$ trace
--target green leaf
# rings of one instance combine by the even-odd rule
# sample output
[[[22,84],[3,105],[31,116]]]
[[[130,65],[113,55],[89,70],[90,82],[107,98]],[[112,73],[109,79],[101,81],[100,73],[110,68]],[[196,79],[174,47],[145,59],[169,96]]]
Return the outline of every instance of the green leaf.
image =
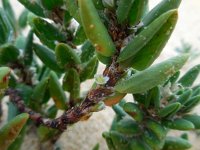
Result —
[[[16,27],[16,20],[14,12],[12,7],[10,3],[10,0],[2,0],[3,7],[5,12],[6,13],[9,20],[12,25],[13,29],[17,28]]]
[[[0,37],[0,45],[5,43],[7,42],[11,42],[13,40],[14,36],[14,30],[5,12],[1,7],[0,10],[0,34],[1,32]]]
[[[81,63],[81,61],[78,55],[75,51],[75,49],[72,49],[69,45],[62,43],[60,43],[56,46],[55,51],[56,57],[58,65],[63,68],[72,67],[70,66],[76,65]]]
[[[9,79],[8,87],[13,88],[15,88],[17,84],[17,80],[15,74],[13,73],[11,73]]]
[[[84,64],[83,65],[82,70],[80,74],[80,78],[81,82],[85,81],[85,80],[94,78],[94,76],[96,73],[98,66],[98,61],[96,57],[94,55],[94,57],[89,60],[89,61]]]
[[[40,103],[38,105],[42,103],[40,102],[42,102],[45,95],[45,93],[48,87],[49,82],[49,78],[45,78],[41,80],[35,87],[32,94],[31,99],[35,102]]]
[[[146,127],[150,130],[156,135],[158,139],[162,140],[165,139],[167,133],[167,129],[162,125],[159,123],[153,120],[148,119],[146,123]]]
[[[44,95],[44,97],[42,101],[42,105],[43,104],[49,103],[48,102],[51,98],[50,92],[49,89],[47,90],[46,91]]]
[[[72,42],[77,45],[80,45],[87,40],[87,38],[84,31],[82,26],[79,26],[74,36],[74,38]]]
[[[130,102],[129,102],[125,104],[124,104],[123,108],[125,112],[127,112],[132,118],[133,116],[133,119],[139,122],[141,122],[143,119],[144,115],[142,111],[141,110],[138,105]]]
[[[182,105],[178,102],[174,102],[176,103],[172,103],[166,106],[159,111],[159,117],[162,117],[163,118],[175,113],[179,110],[180,110],[181,106]]]
[[[162,148],[164,144],[164,140],[160,140],[153,132],[149,130],[145,130],[144,134],[142,135],[143,141],[147,143],[148,147],[149,146],[154,150],[158,150],[162,149]]]
[[[94,6],[95,4],[96,9],[103,10],[104,8],[104,4],[103,6],[102,0],[93,0]]]
[[[195,96],[200,95],[200,86],[199,85],[194,89],[193,90],[192,96]]]
[[[129,150],[130,149],[130,145],[128,139],[124,135],[119,133],[115,131],[110,131],[110,136],[113,144],[116,149],[117,150]]]
[[[131,143],[131,150],[152,150],[143,140],[139,139],[137,137],[135,138],[130,141]]]
[[[52,98],[53,99],[55,104],[57,108],[62,109],[62,110],[67,109],[67,98],[65,94],[63,89],[62,88],[61,83],[60,85],[59,80],[57,76],[54,72],[52,72],[50,73],[49,82],[49,86],[50,94]]]
[[[130,11],[133,3],[135,1],[133,0],[119,0],[118,2],[118,6],[116,11],[116,15],[119,23],[120,24],[124,23],[128,17]]]
[[[25,113],[24,113],[22,114],[21,114],[16,117],[10,121],[4,126],[0,130],[0,140],[1,150],[7,150],[7,148],[8,148],[10,144],[12,144],[19,134],[21,130],[27,121],[29,117],[29,115]]]
[[[174,24],[174,20],[176,20],[177,16],[177,10],[174,10],[167,12],[154,21],[141,32],[131,40],[128,44],[123,50],[120,54],[118,58],[118,61],[122,67],[128,67],[132,66],[136,68],[142,69],[147,67],[148,66],[157,58],[160,53],[166,42],[169,37],[164,34],[164,37],[162,34],[162,40],[161,40],[158,38],[156,36],[162,33],[163,34],[162,31],[167,31],[165,30],[169,28],[172,26],[169,27],[168,21],[173,20],[173,24]],[[147,46],[151,46],[149,45],[154,46],[152,51],[152,49],[149,50]],[[142,61],[135,64],[134,65],[135,59],[136,57],[136,62],[137,61],[141,61],[139,60],[142,59]],[[149,58],[148,59],[144,59],[144,53],[146,57],[149,56]],[[157,45],[158,41],[160,43],[162,43],[162,45]],[[138,60],[137,59],[137,57],[140,57],[140,59]],[[156,47],[155,45],[152,45],[156,43]],[[140,63],[142,63],[142,65],[138,64]],[[146,52],[146,48],[148,49]],[[153,49],[156,48],[156,50]],[[153,58],[150,57],[154,56],[153,57]],[[167,26],[166,28],[164,27]],[[171,29],[170,32],[171,34]],[[147,52],[147,56],[146,54]]]
[[[153,101],[152,101],[155,107],[155,108],[159,108],[160,106],[161,93],[160,88],[159,86],[156,86],[152,92],[152,97],[154,97]]]
[[[105,105],[104,102],[99,102],[90,108],[90,112],[97,112],[102,110],[105,109]]]
[[[20,53],[18,49],[13,45],[9,43],[7,43],[5,44],[0,46],[0,65],[5,65],[9,63],[14,62],[17,60]]]
[[[46,126],[39,126],[37,129],[37,134],[39,138],[40,141],[43,142],[50,140],[52,140],[50,139],[56,136],[56,135],[59,131],[55,129],[44,127]]]
[[[35,18],[31,21],[33,21],[33,29],[36,30],[37,33],[39,33],[39,36],[43,36],[47,39],[51,41],[65,41],[67,37],[68,36],[63,33],[55,26],[50,23],[49,23],[43,19],[42,19],[38,17],[36,18]]]
[[[47,34],[40,34],[44,32],[39,30],[38,30],[34,23],[34,20],[39,17],[37,17],[37,16],[31,13],[29,13],[27,19],[28,17],[28,22],[34,32],[39,39],[41,43],[45,45],[51,49],[54,50],[56,45],[56,42],[58,42],[47,38],[46,35]]]
[[[195,114],[190,114],[183,116],[183,119],[185,119],[193,123],[195,127],[195,129],[200,129],[200,116]]]
[[[176,101],[182,104],[183,105],[189,100],[192,95],[192,90],[191,89],[187,89],[184,93],[179,96]]]
[[[163,62],[152,66],[142,71],[138,72],[137,72],[131,76],[127,79],[123,79],[123,78],[119,81],[117,83],[115,87],[114,86],[115,90],[121,93],[131,93],[135,94],[138,93],[142,93],[158,85],[162,84],[171,76],[176,72],[184,65],[188,58],[188,55],[179,55],[181,56],[174,57]]]
[[[140,70],[142,70],[150,66],[158,57],[167,43],[174,29],[177,22],[178,17],[176,12],[174,12],[167,20],[159,30],[145,46],[136,54],[134,60],[133,58],[132,64],[131,62],[133,68]]]
[[[9,101],[7,104],[8,109],[7,114],[8,112],[7,121],[10,121],[11,120],[19,114],[18,108],[14,105],[16,104],[13,104],[13,103]]]
[[[26,41],[26,37],[25,37],[22,35],[18,35],[16,39],[15,40],[14,45],[19,49],[25,50],[23,49],[25,49]]]
[[[37,75],[38,80],[41,80],[49,76],[50,71],[51,71],[48,67],[44,66],[40,67],[42,68],[38,68],[40,69],[38,72],[38,77]]]
[[[68,11],[66,9],[64,13],[63,23],[64,27],[68,27],[72,19],[72,17]]]
[[[157,5],[155,5],[157,6],[153,8],[142,20],[142,21],[144,25],[144,27],[145,27],[155,20],[156,19],[161,15],[171,10],[176,9],[178,8],[182,0],[163,0]]]
[[[63,5],[63,0],[40,0],[44,8],[46,8],[48,10],[52,10]]]
[[[126,116],[127,116],[127,114],[119,104],[115,104],[117,105],[113,105],[112,108],[113,110],[116,114],[117,118],[121,118],[118,120],[120,120]]]
[[[48,109],[46,113],[47,117],[54,119],[56,117],[58,110],[56,106],[54,105],[52,106]]]
[[[26,132],[26,124],[22,129],[20,133],[15,140],[8,148],[7,150],[21,150],[21,146],[24,140],[24,139]]]
[[[189,112],[193,109],[199,104],[200,100],[200,95],[196,95],[198,96],[194,96],[189,99],[185,104],[184,106],[186,106],[182,108],[181,111],[184,112]]]
[[[145,107],[148,108],[151,103],[156,107],[154,108],[159,108],[160,106],[160,100],[161,96],[159,87],[157,86],[149,90],[147,94],[147,98],[145,100]]]
[[[28,14],[30,12],[26,9],[24,9],[21,13],[19,17],[18,22],[20,28],[25,28],[27,24],[28,19],[27,21],[28,18]]]
[[[24,50],[24,64],[29,66],[29,64],[30,66],[33,60],[33,50],[32,46],[33,42],[33,32],[34,31],[30,30],[27,37]]]
[[[81,48],[82,53],[81,51],[81,57],[80,55],[81,59],[80,57],[82,63],[84,63],[91,59],[94,55],[94,53],[95,49],[91,43],[91,41],[90,43],[87,39],[86,43],[85,41]]]
[[[191,122],[185,119],[179,118],[181,119],[167,120],[163,121],[162,124],[167,127],[171,129],[182,130],[180,131],[187,130],[191,130],[195,128],[194,124]]]
[[[35,1],[25,0],[18,0],[22,5],[35,14],[41,17],[45,17],[44,11],[42,7]]]
[[[99,150],[100,145],[98,144],[100,143],[96,144],[92,150]]]
[[[163,85],[167,85],[170,81],[171,84],[175,84],[178,79],[180,75],[180,71],[177,71],[174,75],[169,78],[169,80]]]
[[[19,96],[22,97],[23,101],[24,101],[25,105],[27,105],[31,107],[32,107],[31,104],[32,101],[30,100],[31,96],[31,95],[33,91],[32,87],[29,85],[24,84],[26,83],[18,83],[15,88],[17,88],[15,89],[19,92]]]
[[[110,136],[110,133],[108,132],[104,132],[102,135],[103,137],[106,141],[107,145],[109,149],[110,150],[116,150],[114,145]]]
[[[182,138],[176,137],[172,137],[170,136],[166,138],[165,143],[165,144],[162,150],[186,150],[191,148],[192,146],[189,142],[189,141]]]
[[[110,127],[110,131],[115,131],[116,130],[116,126],[117,124],[122,118],[116,114],[113,120],[112,119],[112,123]]]
[[[38,44],[33,44],[33,50],[34,50],[36,54],[45,65],[51,69],[57,72],[62,72],[62,68],[61,70],[60,68],[57,64],[55,53],[53,51],[46,47],[42,46]]]
[[[183,133],[179,136],[183,139],[188,140],[189,139],[188,134],[186,131],[185,133]]]
[[[11,71],[10,68],[6,67],[0,67],[0,101],[1,99],[4,94],[4,90],[7,88],[8,84],[9,78],[8,78]]]
[[[94,5],[92,1],[90,0],[78,0],[79,5],[80,9],[80,14],[82,22],[83,27],[86,34],[88,38],[93,44],[96,49],[96,51],[103,55],[104,56],[110,57],[111,56],[115,53],[115,46],[106,28],[102,22]]]
[[[134,0],[133,4],[131,4],[133,5],[127,4],[131,6],[130,12],[128,16],[128,21],[129,25],[133,26],[138,24],[141,20],[145,13],[147,8],[148,8],[148,0]]]
[[[99,61],[104,64],[106,65],[111,64],[112,60],[111,57],[107,57],[100,54],[101,53],[96,52],[96,55]]]
[[[66,5],[68,12],[69,10],[70,15],[74,17],[74,18],[77,22],[81,23],[81,18],[80,17],[78,5],[77,0],[66,0]]]
[[[200,72],[200,64],[198,65],[197,65],[193,67],[180,78],[178,82],[179,83],[183,86],[185,87],[189,87],[193,85],[193,84],[197,78]]]
[[[132,94],[135,101],[139,103],[140,104],[145,104],[145,102],[147,98],[147,92],[143,92],[145,93],[137,94]]]
[[[80,97],[80,80],[78,72],[73,68],[72,68],[68,70],[65,75],[63,81],[63,89],[71,93],[70,94],[71,99],[73,99],[75,103],[79,102],[77,101]]]
[[[138,124],[132,119],[127,117],[126,119],[126,117],[124,118],[117,123],[116,128],[117,131],[123,134],[130,135],[136,134],[140,132],[141,132]]]

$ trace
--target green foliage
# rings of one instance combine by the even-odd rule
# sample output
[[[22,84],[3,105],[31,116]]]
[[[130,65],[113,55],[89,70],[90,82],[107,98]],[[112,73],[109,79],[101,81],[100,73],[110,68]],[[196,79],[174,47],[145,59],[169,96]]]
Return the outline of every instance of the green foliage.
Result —
[[[9,20],[5,11],[1,8],[0,9],[0,23],[1,21],[0,26],[0,32],[1,34],[0,39],[0,43],[1,45],[7,42],[10,42],[12,40],[13,36],[14,30],[12,26],[10,21]]]
[[[1,45],[0,50],[0,64],[5,65],[10,62],[14,62],[18,59],[19,53],[19,51],[14,45],[10,44],[6,43],[8,44],[5,44]]]
[[[189,54],[183,54],[152,65],[159,56],[175,28],[178,17],[178,10],[181,0],[163,0],[150,11],[148,5],[148,0],[48,0],[18,0],[25,8],[17,20],[10,1],[2,0],[3,8],[0,8],[0,100],[9,95],[7,124],[0,131],[0,150],[19,150],[27,131],[34,128],[41,143],[48,141],[54,144],[68,124],[73,124],[81,120],[87,120],[92,113],[104,109],[106,105],[112,107],[116,115],[109,131],[102,133],[110,150],[186,150],[192,146],[187,139],[180,137],[169,137],[167,133],[171,130],[189,131],[200,128],[200,116],[191,111],[200,103],[200,86],[194,84],[200,72],[200,65],[196,65],[180,77],[180,70],[188,59]],[[90,79],[96,80],[86,96],[83,92],[80,85]],[[122,99],[128,94],[132,94],[134,99],[131,103]],[[105,70],[100,70],[102,74],[97,74],[98,67],[100,62],[106,65]],[[31,123],[25,124],[29,116],[36,124]],[[55,118],[60,110],[64,112],[61,117]],[[98,143],[93,149],[97,150],[101,148]],[[29,30],[27,35],[23,34],[27,26]],[[190,47],[185,47],[184,53],[189,51]],[[19,114],[22,110],[30,114]]]
[[[93,44],[96,49],[96,51],[104,56],[108,57],[113,55],[115,51],[115,47],[111,38],[107,30],[103,24],[93,3],[91,0],[87,0],[83,1],[84,0],[79,0],[78,3],[79,3],[81,20],[82,20],[84,30],[86,34],[89,39]],[[91,12],[92,10],[92,14]]]
[[[5,89],[6,89],[8,85],[8,81],[9,79],[8,78],[10,73],[10,69],[7,67],[0,67],[0,101],[2,97],[3,97]]]
[[[42,6],[39,5],[38,2],[34,1],[35,2],[32,2],[28,0],[17,0],[22,4],[29,10],[35,14],[39,16],[44,17],[45,16],[44,13],[44,8],[43,10]]]
[[[173,29],[176,23],[177,17],[177,11],[175,10],[171,10],[158,17],[158,18],[149,25],[130,41],[119,56],[118,61],[123,67],[129,67],[133,65],[134,68],[139,69],[144,69],[144,67],[149,66],[157,57],[160,52],[167,41],[171,32]],[[155,51],[150,54],[147,55],[145,54],[147,50],[145,47],[147,44],[148,48],[151,44],[151,51],[152,49]],[[163,32],[167,34],[163,37],[159,37],[160,33],[164,34],[163,33]],[[138,62],[137,59],[135,63],[135,60],[139,57],[143,59]],[[156,45],[154,44],[159,45],[157,48],[152,48]],[[145,57],[149,55],[152,57],[147,58]],[[138,64],[140,65],[141,66],[137,67]],[[168,32],[170,33],[168,35],[167,31]],[[138,56],[138,57],[135,56],[139,55]],[[138,63],[137,65],[136,62]]]
[[[4,126],[0,129],[0,142],[1,148],[2,150],[6,150],[9,146],[17,137],[24,125],[29,117],[29,115],[24,113],[25,114],[21,114],[16,117],[10,121]]]
[[[53,70],[58,72],[62,72],[62,70],[58,65],[56,59],[55,52],[48,48],[38,44],[33,44],[33,49],[36,54],[46,66]]]
[[[134,93],[132,94],[142,93],[154,87],[155,86],[159,85],[166,81],[166,80],[180,69],[185,63],[187,61],[188,55],[181,55],[183,56],[178,56],[167,60],[160,63],[152,66],[142,71],[136,73],[127,77],[126,76],[124,80],[123,77],[117,84],[115,87],[115,90],[122,93]]]
[[[77,54],[76,54],[75,50],[72,49],[69,45],[60,43],[60,44],[57,45],[55,49],[55,51],[57,62],[61,68],[71,67],[72,65],[76,65],[81,63],[81,61]]]
[[[190,130],[199,129],[199,116],[189,112],[197,106],[200,100],[199,96],[200,92],[197,87],[193,88],[192,87],[193,82],[198,78],[198,74],[193,75],[196,68],[196,66],[183,75],[180,79],[176,78],[176,80],[167,81],[167,85],[166,83],[159,84],[158,88],[154,88],[149,90],[145,90],[139,93],[134,93],[133,90],[133,95],[135,102],[130,102],[126,103],[121,106],[122,109],[118,108],[120,111],[115,111],[118,119],[113,121],[113,126],[116,128],[111,128],[109,132],[104,133],[103,135],[109,145],[110,149],[122,149],[117,147],[116,148],[116,144],[123,146],[126,142],[126,149],[132,149],[136,150],[145,149],[143,150],[150,149],[166,150],[175,149],[179,150],[182,149],[188,149],[192,146],[187,140],[177,137],[168,137],[167,134],[170,129],[183,131],[186,130]],[[186,87],[185,85],[179,87],[180,81],[188,76],[193,76],[192,82],[186,79],[189,83]],[[130,123],[123,121],[132,117],[132,128],[128,128]],[[147,145],[148,148],[140,148],[141,143],[143,145]],[[134,148],[131,147],[133,141],[136,143]],[[176,70],[173,76],[177,76]],[[162,105],[157,105],[158,101]],[[123,80],[119,82],[127,82]],[[112,147],[110,143],[114,143]],[[138,139],[142,139],[139,142]],[[146,85],[148,85],[146,80]],[[123,117],[118,117],[123,115]],[[128,78],[127,80],[132,79]],[[139,73],[143,71],[138,72]]]
[[[58,80],[58,78],[56,74],[55,72],[54,74],[53,70],[51,73],[50,71],[49,82],[49,88],[50,94],[55,103],[55,106],[56,104],[57,108],[62,109],[66,109],[67,106],[66,105],[67,98],[64,92],[64,91],[61,86]]]

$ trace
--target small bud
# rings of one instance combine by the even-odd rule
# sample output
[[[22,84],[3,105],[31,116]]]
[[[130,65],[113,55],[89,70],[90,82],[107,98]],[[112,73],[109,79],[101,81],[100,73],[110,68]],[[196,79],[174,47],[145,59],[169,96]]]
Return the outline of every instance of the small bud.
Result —
[[[105,109],[105,105],[104,102],[100,102],[91,108],[91,112],[97,112],[102,110]]]
[[[109,77],[98,74],[97,74],[93,77],[95,78],[95,82],[100,85],[103,85],[107,83],[109,79]]]

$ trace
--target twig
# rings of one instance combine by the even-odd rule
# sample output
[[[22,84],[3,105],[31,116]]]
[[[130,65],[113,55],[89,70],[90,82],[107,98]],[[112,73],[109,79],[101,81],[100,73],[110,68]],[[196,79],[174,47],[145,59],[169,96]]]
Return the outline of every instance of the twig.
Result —
[[[92,107],[99,103],[101,101],[106,97],[112,94],[113,93],[113,89],[112,88],[115,84],[116,82],[121,76],[124,72],[120,69],[119,69],[118,65],[112,64],[111,66],[106,68],[103,74],[109,76],[110,80],[109,79],[108,83],[103,86],[97,86],[97,88],[90,90],[85,99],[80,105],[81,106],[76,106],[71,108],[65,112],[59,117],[55,119],[51,119],[45,118],[40,114],[35,112],[29,108],[26,107],[24,103],[22,98],[19,95],[19,91],[18,91],[14,89],[7,89],[6,94],[7,95],[9,95],[10,99],[10,101],[14,103],[16,105],[20,112],[25,112],[29,114],[30,115],[30,119],[34,120],[38,125],[41,124],[48,127],[58,129],[63,132],[67,127],[67,125],[76,123],[86,117],[92,113],[91,111]]]

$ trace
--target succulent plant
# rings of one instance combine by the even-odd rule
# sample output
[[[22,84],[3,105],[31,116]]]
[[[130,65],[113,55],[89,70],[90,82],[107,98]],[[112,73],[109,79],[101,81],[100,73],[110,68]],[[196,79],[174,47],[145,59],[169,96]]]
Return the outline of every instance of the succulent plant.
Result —
[[[112,107],[116,114],[109,132],[102,133],[110,150],[183,150],[188,149],[192,146],[185,137],[169,137],[168,133],[170,129],[183,131],[188,130],[200,129],[200,116],[192,113],[193,108],[198,105],[200,98],[200,86],[193,85],[200,72],[200,65],[196,65],[180,77],[180,70],[186,62],[189,56],[188,54],[183,54],[156,64],[152,64],[159,56],[175,28],[178,17],[178,10],[181,0],[163,0],[150,11],[148,7],[148,0],[48,0],[37,0],[33,1],[23,0],[17,0],[24,5],[24,10],[17,20],[9,0],[2,0],[3,8],[0,9],[0,100],[9,95],[7,124],[0,131],[0,150],[19,150],[27,130],[33,126],[41,142],[50,141],[54,144],[68,126],[87,119],[95,112],[101,111],[106,106]],[[94,79],[94,84],[85,96],[80,85],[89,79]],[[106,64],[102,74],[97,74],[99,62]],[[133,94],[133,102],[127,102],[123,99],[126,94]],[[29,27],[28,35],[24,36],[25,27]],[[63,110],[63,114],[57,117],[57,111]],[[93,149],[99,149],[100,145],[98,143]],[[29,117],[31,121],[26,122]]]
[[[105,132],[103,135],[106,140],[108,145],[110,149],[139,149],[173,150],[180,150],[189,149],[191,145],[188,140],[180,137],[171,137],[166,135],[170,129],[175,130],[186,131],[190,130],[199,129],[199,124],[200,116],[191,112],[200,101],[199,90],[199,86],[195,87],[192,87],[193,83],[197,77],[200,71],[199,65],[197,65],[184,74],[180,79],[179,76],[179,72],[174,73],[171,77],[162,84],[156,86],[148,90],[145,90],[140,92],[134,93],[135,88],[131,89],[130,94],[131,92],[135,101],[133,102],[129,102],[123,101],[113,107],[116,113],[116,116],[114,120],[111,128],[109,132]],[[146,80],[146,85],[152,81],[150,80]],[[131,81],[130,77],[127,81]],[[144,72],[145,70],[138,73]],[[133,76],[137,74],[136,72]]]

